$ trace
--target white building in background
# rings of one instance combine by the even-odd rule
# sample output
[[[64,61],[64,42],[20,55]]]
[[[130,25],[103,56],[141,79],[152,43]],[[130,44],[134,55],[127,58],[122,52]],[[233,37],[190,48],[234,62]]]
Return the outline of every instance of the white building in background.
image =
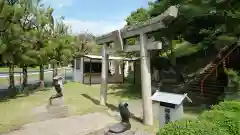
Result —
[[[102,82],[101,81],[100,76],[101,76],[102,60],[102,56],[92,55],[84,55],[84,56],[77,58],[74,59],[73,70],[73,79],[75,82],[86,83],[86,77],[88,77],[87,82],[93,81],[94,78],[94,84]],[[116,78],[122,78],[126,77],[129,75],[129,69],[133,70],[133,62],[137,60],[139,58],[129,58],[119,57],[109,56],[109,75]],[[98,75],[99,79],[97,80],[96,78]],[[109,79],[110,81],[114,81],[110,78]],[[124,77],[123,77],[123,73],[124,73]]]

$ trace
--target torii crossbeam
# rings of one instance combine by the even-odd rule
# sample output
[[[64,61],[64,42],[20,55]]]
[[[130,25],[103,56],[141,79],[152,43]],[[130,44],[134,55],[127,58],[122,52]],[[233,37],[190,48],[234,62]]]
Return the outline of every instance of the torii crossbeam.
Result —
[[[148,40],[147,34],[155,32],[167,27],[169,23],[173,21],[177,17],[178,13],[178,8],[175,6],[171,6],[163,13],[158,16],[147,21],[141,24],[124,27],[123,29],[112,32],[101,36],[96,39],[97,44],[103,45],[102,50],[102,57],[103,55],[102,64],[101,86],[100,99],[100,105],[106,105],[107,98],[108,66],[108,55],[110,51],[115,51],[108,48],[110,43],[114,43],[114,49],[118,51],[123,51],[127,52],[136,51],[140,51],[141,71],[141,83],[143,106],[143,120],[144,124],[149,125],[153,125],[153,114],[152,110],[151,89],[151,78],[150,65],[149,50],[157,50],[162,49],[162,43]],[[140,41],[140,45],[134,45],[132,46],[124,45],[125,40],[132,37],[139,37]]]

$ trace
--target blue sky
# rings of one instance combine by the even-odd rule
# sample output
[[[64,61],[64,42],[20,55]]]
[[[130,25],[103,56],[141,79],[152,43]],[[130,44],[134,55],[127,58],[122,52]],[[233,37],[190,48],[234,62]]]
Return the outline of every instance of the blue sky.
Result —
[[[44,5],[49,5],[55,9],[54,14],[55,17],[65,16],[65,23],[72,26],[72,31],[75,33],[85,32],[87,31],[97,35],[109,32],[113,30],[122,28],[125,24],[125,19],[130,13],[138,8],[143,7],[147,7],[148,1],[150,0],[43,0]]]

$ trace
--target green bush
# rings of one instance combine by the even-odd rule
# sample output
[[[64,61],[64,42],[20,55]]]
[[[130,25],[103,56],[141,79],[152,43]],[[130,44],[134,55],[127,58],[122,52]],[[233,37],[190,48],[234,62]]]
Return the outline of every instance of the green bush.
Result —
[[[212,110],[213,109],[214,110],[229,111],[234,112],[238,113],[236,112],[240,113],[240,102],[234,101],[223,101],[225,102],[221,102],[220,104],[213,106]]]
[[[222,129],[216,125],[215,124],[204,121],[194,120],[186,120],[184,121],[179,121],[171,123],[167,125],[162,129],[160,129],[159,133],[156,135],[228,135],[227,132],[224,131],[224,129]]]
[[[200,115],[199,118],[199,119],[209,121],[207,122],[212,123],[225,130],[230,135],[238,135],[240,134],[239,125],[239,121],[240,119],[238,117],[239,113],[228,111],[210,110],[212,111],[207,111]]]
[[[240,102],[234,101],[224,101],[226,102],[222,102],[218,105],[212,106],[212,110],[203,112],[198,118],[197,120],[186,120],[176,121],[168,124],[157,133],[157,135],[240,135],[240,116],[239,118],[240,112]]]

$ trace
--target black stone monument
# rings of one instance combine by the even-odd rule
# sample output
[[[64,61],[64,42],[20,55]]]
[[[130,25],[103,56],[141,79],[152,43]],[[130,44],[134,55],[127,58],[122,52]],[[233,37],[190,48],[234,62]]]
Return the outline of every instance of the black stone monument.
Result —
[[[109,128],[108,133],[113,133],[118,134],[119,132],[119,134],[131,129],[131,125],[129,120],[130,116],[130,113],[128,109],[128,104],[124,102],[121,102],[118,106],[121,118],[121,122],[110,127]]]

